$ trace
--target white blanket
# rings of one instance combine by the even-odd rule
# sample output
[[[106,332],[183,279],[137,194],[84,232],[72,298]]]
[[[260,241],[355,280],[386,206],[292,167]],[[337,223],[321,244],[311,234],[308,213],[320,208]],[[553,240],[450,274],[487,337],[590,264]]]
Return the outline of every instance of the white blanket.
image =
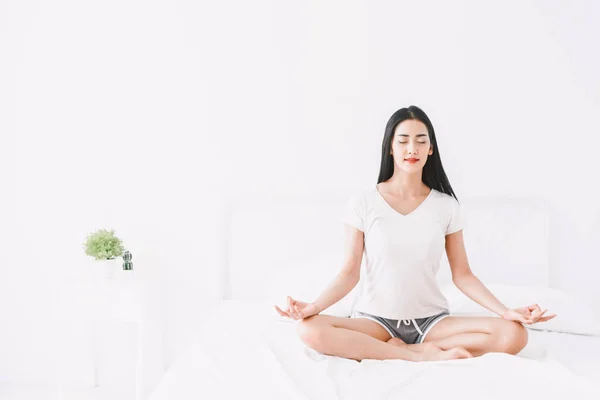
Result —
[[[467,360],[416,363],[399,360],[364,360],[360,362],[320,354],[305,346],[296,335],[296,322],[267,316],[264,309],[258,312],[234,306],[229,309],[224,308],[208,319],[197,340],[170,369],[152,396],[150,400],[193,399],[341,399],[464,399],[510,399],[553,398],[600,399],[600,388],[596,383],[574,374],[555,361],[543,362],[505,354],[494,353]]]

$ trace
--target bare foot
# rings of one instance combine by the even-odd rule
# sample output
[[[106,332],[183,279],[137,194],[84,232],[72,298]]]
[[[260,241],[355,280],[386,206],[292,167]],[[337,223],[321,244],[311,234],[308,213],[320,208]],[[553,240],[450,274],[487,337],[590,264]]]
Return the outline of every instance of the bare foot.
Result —
[[[443,352],[449,358],[444,358],[448,360],[457,359],[473,358],[473,355],[463,347],[456,347]]]
[[[434,345],[425,347],[420,353],[418,353],[420,357],[420,361],[433,361],[448,360],[459,359],[472,358],[473,356],[465,349],[461,347],[456,347],[445,351],[438,347]]]
[[[392,338],[387,341],[387,343],[394,345],[398,347],[403,347],[415,352],[421,352],[426,349],[430,347],[440,348],[429,342],[425,343],[412,344],[408,344],[398,338]]]
[[[409,349],[418,352],[430,351],[429,352],[443,351],[443,349],[432,343],[428,342],[426,343],[422,343],[407,345]]]
[[[405,342],[398,338],[395,338],[395,337],[388,340],[387,343],[400,347],[404,347],[408,346]]]
[[[401,340],[396,338],[392,338],[387,342],[393,345],[400,347],[404,347],[418,354],[418,357],[423,361],[429,361],[446,360],[470,358],[473,357],[464,347],[456,347],[445,351],[438,346],[430,342],[414,344],[407,344]]]
[[[413,344],[408,344],[397,338],[391,338],[386,342],[399,347],[404,347],[414,352],[422,352],[428,350],[429,352],[442,351],[440,347],[430,342]]]

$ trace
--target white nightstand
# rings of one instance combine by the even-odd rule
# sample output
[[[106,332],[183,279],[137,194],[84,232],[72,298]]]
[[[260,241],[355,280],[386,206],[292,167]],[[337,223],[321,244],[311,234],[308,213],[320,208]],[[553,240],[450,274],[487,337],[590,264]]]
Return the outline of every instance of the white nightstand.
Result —
[[[95,302],[93,321],[93,344],[94,366],[94,383],[96,387],[100,384],[98,371],[99,349],[99,341],[103,339],[99,337],[98,328],[99,324],[109,324],[117,322],[132,323],[136,326],[135,385],[135,400],[142,400],[143,388],[144,343],[145,329],[143,307],[143,286],[135,270],[126,271],[121,269],[117,271],[111,279],[106,279],[95,282],[93,290]]]

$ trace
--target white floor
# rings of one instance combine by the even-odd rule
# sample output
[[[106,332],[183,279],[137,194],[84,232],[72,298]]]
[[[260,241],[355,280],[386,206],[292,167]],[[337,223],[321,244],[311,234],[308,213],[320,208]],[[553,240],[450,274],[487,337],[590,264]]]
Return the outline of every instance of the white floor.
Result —
[[[62,393],[55,388],[41,387],[31,387],[11,385],[0,385],[0,399],[5,400],[135,400],[135,393],[130,393],[126,390],[104,390],[99,387],[92,389],[78,389],[62,390]]]

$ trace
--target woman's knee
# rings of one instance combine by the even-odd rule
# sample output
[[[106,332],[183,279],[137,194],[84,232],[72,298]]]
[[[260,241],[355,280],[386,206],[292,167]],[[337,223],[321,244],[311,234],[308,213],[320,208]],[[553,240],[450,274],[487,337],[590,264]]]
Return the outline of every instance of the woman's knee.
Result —
[[[520,352],[528,343],[528,333],[526,328],[521,323],[513,321],[505,321],[501,328],[497,334],[498,345],[500,351],[514,355]]]
[[[297,327],[296,331],[301,340],[308,346],[316,350],[316,349],[321,348],[324,341],[324,334],[326,330],[327,326],[319,320],[318,315],[315,315],[298,321]]]

